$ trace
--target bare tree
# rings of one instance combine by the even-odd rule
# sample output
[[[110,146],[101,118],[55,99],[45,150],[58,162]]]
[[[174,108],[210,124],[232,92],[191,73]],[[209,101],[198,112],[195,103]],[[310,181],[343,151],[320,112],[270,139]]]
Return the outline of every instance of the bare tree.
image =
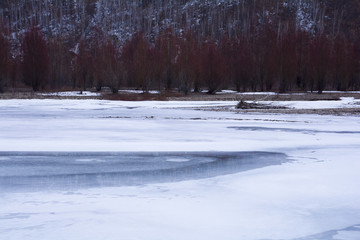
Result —
[[[22,42],[23,57],[22,66],[24,81],[33,88],[34,92],[43,89],[46,85],[48,77],[49,63],[49,59],[48,46],[44,36],[40,29],[37,25],[33,25],[25,34],[25,36]]]
[[[0,92],[1,94],[4,90],[5,85],[6,86],[8,75],[9,62],[10,54],[10,44],[6,34],[7,31],[0,20]]]

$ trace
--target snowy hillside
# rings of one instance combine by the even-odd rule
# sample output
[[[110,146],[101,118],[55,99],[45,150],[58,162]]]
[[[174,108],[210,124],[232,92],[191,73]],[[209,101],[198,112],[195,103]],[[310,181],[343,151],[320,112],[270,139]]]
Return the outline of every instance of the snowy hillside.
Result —
[[[275,1],[223,0],[212,1],[206,0],[168,0],[162,1],[150,0],[144,1],[120,0],[57,0],[35,1],[16,0],[12,1],[3,1],[0,6],[0,18],[3,22],[8,23],[11,30],[14,34],[14,38],[21,36],[30,25],[35,22],[39,23],[48,36],[60,36],[67,39],[74,44],[83,34],[88,35],[95,26],[99,28],[122,42],[132,36],[134,32],[143,31],[150,38],[154,38],[162,30],[170,26],[178,32],[188,29],[195,31],[204,36],[220,37],[225,34],[233,35],[240,31],[246,31],[250,24],[254,22],[263,22],[269,19],[273,21],[295,19],[302,28],[310,30],[325,28],[333,32],[342,26],[346,28],[350,24],[357,19],[351,16],[356,15],[357,4],[352,1],[344,5],[335,5],[329,1],[289,0]],[[350,9],[356,12],[349,12]]]

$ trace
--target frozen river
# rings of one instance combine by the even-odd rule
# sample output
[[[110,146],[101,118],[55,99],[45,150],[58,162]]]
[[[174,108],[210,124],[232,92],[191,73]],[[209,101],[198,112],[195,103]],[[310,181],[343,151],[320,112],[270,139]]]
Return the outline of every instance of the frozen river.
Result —
[[[6,153],[2,152],[0,156],[0,189],[10,191],[57,190],[74,190],[85,187],[99,187],[139,185],[156,183],[180,181],[214,177],[262,167],[284,163],[287,159],[285,154],[262,152],[189,152],[159,152],[137,153],[128,152],[112,153],[101,153],[91,152],[87,153],[41,152],[26,152]]]
[[[234,111],[235,102],[133,102],[90,100],[2,100],[0,104],[0,240],[72,239],[77,240],[185,240],[219,240],[360,240],[360,116],[355,114],[342,116],[307,114],[283,114]],[[343,99],[339,101],[285,102],[269,102],[273,104],[297,108],[360,107],[358,99]],[[220,111],[208,111],[219,106]]]

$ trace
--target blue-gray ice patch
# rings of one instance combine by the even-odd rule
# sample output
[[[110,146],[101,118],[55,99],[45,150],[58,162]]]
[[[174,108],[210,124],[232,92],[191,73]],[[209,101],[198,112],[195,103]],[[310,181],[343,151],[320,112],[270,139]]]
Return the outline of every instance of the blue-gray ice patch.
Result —
[[[58,190],[65,190],[90,187],[119,186],[130,185],[139,185],[152,183],[171,182],[195,179],[209,178],[221,175],[231,174],[252,169],[281,164],[289,160],[285,154],[268,152],[148,152],[144,153],[132,152],[101,153],[91,152],[86,153],[40,152],[0,152],[0,188],[4,191],[14,191]]]

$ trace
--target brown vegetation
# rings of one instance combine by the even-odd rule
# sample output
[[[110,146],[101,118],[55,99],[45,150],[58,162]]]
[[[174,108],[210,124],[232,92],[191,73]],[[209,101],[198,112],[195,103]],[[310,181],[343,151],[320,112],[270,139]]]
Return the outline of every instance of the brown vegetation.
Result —
[[[52,5],[44,2],[16,0],[3,3],[2,19],[6,20],[4,24],[0,24],[0,92],[26,86],[32,87],[34,91],[44,90],[79,89],[84,90],[95,87],[98,92],[104,87],[109,87],[114,94],[121,88],[139,89],[146,93],[153,89],[162,92],[175,90],[186,95],[192,91],[199,92],[205,88],[211,95],[222,89],[234,89],[238,91],[273,91],[281,93],[297,91],[312,91],[321,93],[325,90],[339,90],[343,91],[360,89],[360,40],[358,32],[358,14],[360,7],[355,1],[346,2],[325,0],[309,1],[247,1],[216,5],[195,3],[186,6],[186,1],[149,1],[141,1],[142,4],[129,5],[129,1],[111,1],[81,0],[70,3],[60,0],[54,1]],[[129,23],[128,28],[133,32],[122,39],[110,34],[112,27],[123,22]],[[65,14],[78,16],[74,21],[76,33],[70,34],[73,29],[65,34],[63,23],[59,16]],[[299,19],[298,12],[309,13],[313,22],[310,29],[305,29]],[[101,13],[101,7],[107,7],[110,12],[102,17],[109,20],[101,26],[95,15]],[[120,17],[113,11],[114,7],[128,9],[133,15]],[[11,33],[20,32],[25,26],[30,26],[24,35],[18,34],[22,44],[18,44]],[[63,28],[60,32],[51,31],[49,26],[55,23]],[[13,18],[36,12],[26,20]],[[178,16],[179,12],[171,11],[183,7],[184,15]],[[192,22],[195,13],[199,14],[197,23]],[[57,5],[61,6],[65,12],[56,10]],[[146,16],[146,10],[153,18]],[[169,24],[161,25],[169,19]],[[26,11],[18,8],[22,5]],[[109,14],[113,17],[110,22]],[[33,22],[40,22],[36,26]]]

